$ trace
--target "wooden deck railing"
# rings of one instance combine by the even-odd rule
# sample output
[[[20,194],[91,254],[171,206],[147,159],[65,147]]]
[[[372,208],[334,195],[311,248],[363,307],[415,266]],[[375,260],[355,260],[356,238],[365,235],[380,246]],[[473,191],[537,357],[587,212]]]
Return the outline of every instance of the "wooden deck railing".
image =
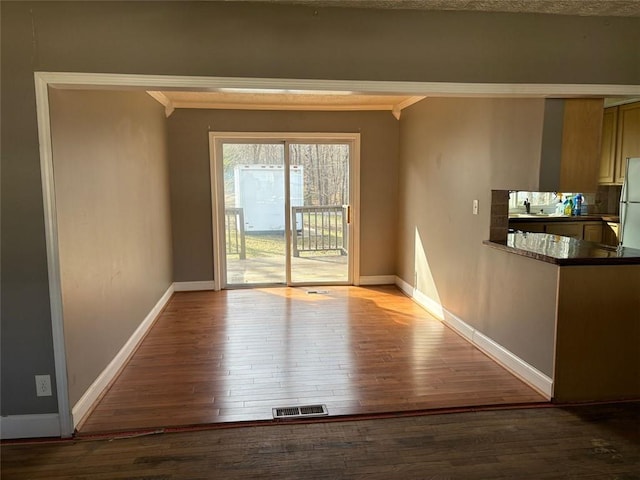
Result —
[[[246,253],[244,215],[242,208],[225,208],[226,240],[226,255],[235,254],[239,255],[239,259],[246,259]]]
[[[338,206],[301,206],[292,207],[292,221],[295,225],[296,232],[292,237],[292,246],[293,256],[298,257],[301,252],[339,251],[341,255],[347,255],[348,248],[347,227],[347,206],[338,205]]]

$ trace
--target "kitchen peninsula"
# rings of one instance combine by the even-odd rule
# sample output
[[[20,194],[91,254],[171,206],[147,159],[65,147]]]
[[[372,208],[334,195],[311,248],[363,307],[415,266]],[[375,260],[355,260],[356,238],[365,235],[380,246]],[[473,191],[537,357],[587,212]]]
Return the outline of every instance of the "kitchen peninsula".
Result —
[[[496,261],[508,261],[511,268],[510,278],[526,278],[534,272],[540,277],[542,285],[556,284],[556,298],[540,298],[540,292],[523,289],[516,298],[504,299],[524,306],[539,302],[555,302],[555,319],[539,318],[539,322],[554,333],[548,337],[549,348],[553,355],[552,398],[558,402],[575,402],[640,398],[640,250],[609,247],[587,241],[545,233],[508,233],[505,240],[488,240],[483,243],[495,250],[497,256],[517,256],[523,260],[513,261],[496,257]],[[548,266],[541,269],[540,262]]]
[[[506,243],[485,241],[485,244],[511,253],[562,266],[569,265],[607,265],[640,264],[640,250],[636,249],[611,247],[596,243],[553,234],[525,232],[516,232],[507,234]]]

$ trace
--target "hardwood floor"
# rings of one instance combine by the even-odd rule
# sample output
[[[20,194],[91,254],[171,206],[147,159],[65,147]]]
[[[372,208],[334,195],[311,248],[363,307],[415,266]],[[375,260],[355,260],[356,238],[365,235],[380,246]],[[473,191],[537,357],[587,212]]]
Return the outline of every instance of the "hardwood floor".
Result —
[[[426,312],[394,287],[321,287],[327,293],[311,294],[304,288],[279,288],[179,293],[175,294],[135,354],[93,412],[80,427],[80,434],[141,429],[169,426],[272,419],[272,408],[325,403],[331,416],[499,404],[542,402],[544,398],[513,376]]]
[[[3,480],[64,480],[84,479],[175,480],[275,478],[280,479],[462,479],[466,480],[507,479],[530,480],[561,479],[599,479],[638,480],[640,476],[640,403],[610,405],[534,408],[326,423],[286,424],[206,430],[117,439],[85,440],[27,445],[2,445],[1,468]]]

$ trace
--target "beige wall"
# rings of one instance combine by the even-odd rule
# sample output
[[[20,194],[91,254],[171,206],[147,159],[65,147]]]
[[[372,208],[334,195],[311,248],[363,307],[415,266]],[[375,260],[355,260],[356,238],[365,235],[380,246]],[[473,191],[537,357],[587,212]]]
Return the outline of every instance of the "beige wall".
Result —
[[[169,137],[174,246],[174,269],[176,281],[213,280],[212,241],[212,226],[208,131],[263,132],[344,132],[361,134],[361,254],[360,269],[361,275],[393,275],[395,271],[395,246],[397,218],[397,167],[399,123],[390,112],[293,112],[194,110],[175,110],[169,118]]]
[[[35,397],[34,374],[55,373],[54,368],[33,71],[105,72],[182,75],[371,80],[593,84],[640,84],[640,18],[609,18],[451,12],[388,11],[269,5],[233,2],[10,2],[1,2],[1,147],[2,175],[1,230],[2,292],[1,401],[2,415],[57,412],[56,397]]]
[[[398,275],[432,299],[442,304],[447,311],[461,319],[548,375],[553,373],[553,329],[555,314],[556,266],[495,251],[482,244],[489,236],[491,190],[534,181],[537,175],[544,101],[536,99],[433,99],[428,99],[405,110],[401,119],[400,141]],[[473,199],[479,199],[479,215],[472,215]]]
[[[164,109],[144,92],[118,92],[63,90],[52,89],[50,93],[52,136],[65,335],[70,402],[74,404],[115,356],[149,312],[172,283],[169,186]]]

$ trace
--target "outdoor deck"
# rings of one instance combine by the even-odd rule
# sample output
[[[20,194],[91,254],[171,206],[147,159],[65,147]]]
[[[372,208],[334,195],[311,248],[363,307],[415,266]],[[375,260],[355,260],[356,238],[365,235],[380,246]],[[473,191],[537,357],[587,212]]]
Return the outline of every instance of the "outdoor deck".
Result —
[[[340,205],[332,206],[308,206],[292,207],[292,216],[295,220],[296,230],[291,237],[291,282],[296,283],[345,283],[349,282],[348,269],[348,238],[347,233],[348,207]],[[284,231],[245,231],[245,209],[233,207],[225,209],[226,284],[230,286],[272,284],[286,284],[286,252]]]
[[[285,255],[274,255],[242,259],[234,258],[227,258],[227,285],[275,284],[286,282],[285,269]],[[348,257],[341,255],[320,255],[304,257],[292,257],[292,281],[298,283],[322,283],[326,282],[337,283],[348,283]]]

